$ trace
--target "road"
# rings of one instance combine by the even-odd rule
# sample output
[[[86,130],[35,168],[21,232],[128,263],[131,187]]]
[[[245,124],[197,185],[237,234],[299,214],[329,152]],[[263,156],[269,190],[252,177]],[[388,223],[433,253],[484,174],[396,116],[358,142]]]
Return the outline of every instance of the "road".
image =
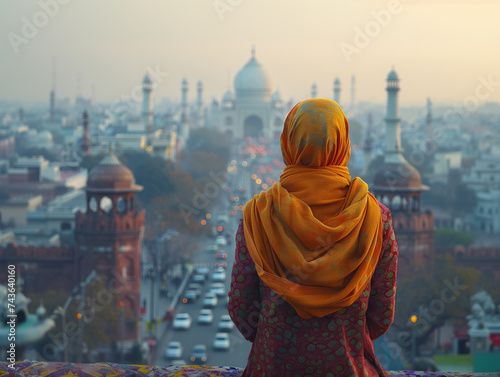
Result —
[[[234,211],[224,232],[229,232],[233,242],[220,251],[228,253],[225,283],[226,295],[220,297],[217,307],[212,309],[214,316],[213,324],[207,325],[200,325],[197,320],[200,311],[203,307],[202,299],[212,283],[211,277],[216,259],[214,253],[207,251],[207,245],[214,242],[213,238],[202,243],[202,250],[193,253],[193,266],[210,266],[210,272],[204,284],[201,296],[197,302],[184,304],[180,302],[176,308],[176,313],[186,312],[190,314],[193,322],[189,330],[174,330],[170,326],[160,325],[156,334],[159,339],[155,356],[152,361],[153,365],[169,365],[170,361],[165,358],[165,352],[168,342],[179,341],[183,347],[182,359],[189,365],[192,348],[197,344],[206,344],[208,360],[204,364],[216,366],[221,365],[245,367],[251,347],[251,343],[245,340],[235,327],[229,334],[231,346],[228,351],[217,351],[213,349],[213,342],[221,315],[228,314],[227,307],[227,292],[229,291],[232,266],[234,259],[234,239],[241,212],[241,207],[238,211]],[[230,188],[233,199],[228,198],[227,208],[219,213],[224,215],[236,208],[261,190],[268,188],[264,183],[272,184],[279,175],[283,165],[277,161],[276,150],[266,150],[262,147],[259,152],[253,144],[248,153],[252,154],[257,151],[250,161],[245,161],[248,156],[244,156],[234,163],[240,168],[230,175]],[[160,317],[170,305],[172,298],[158,297],[159,281],[155,282],[155,317]],[[143,280],[142,295],[147,300],[148,312],[145,319],[150,320],[149,309],[150,286],[151,280]],[[212,215],[216,218],[218,214],[215,210]],[[236,197],[241,195],[241,201]]]

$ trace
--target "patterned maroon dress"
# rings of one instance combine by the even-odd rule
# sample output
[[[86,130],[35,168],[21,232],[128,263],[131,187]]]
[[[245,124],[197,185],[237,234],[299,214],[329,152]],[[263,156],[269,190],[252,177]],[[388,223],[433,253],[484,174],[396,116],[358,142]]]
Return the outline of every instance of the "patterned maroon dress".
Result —
[[[240,221],[236,239],[235,261],[233,266],[228,308],[230,316],[243,336],[253,344],[243,376],[296,376],[300,377],[313,376],[388,376],[377,360],[374,353],[373,340],[379,337],[388,330],[394,319],[397,262],[398,250],[389,209],[379,202],[382,215],[383,227],[383,251],[371,281],[358,299],[350,306],[322,318],[302,319],[291,305],[274,292],[259,278],[253,261],[247,249],[243,228],[243,220]]]

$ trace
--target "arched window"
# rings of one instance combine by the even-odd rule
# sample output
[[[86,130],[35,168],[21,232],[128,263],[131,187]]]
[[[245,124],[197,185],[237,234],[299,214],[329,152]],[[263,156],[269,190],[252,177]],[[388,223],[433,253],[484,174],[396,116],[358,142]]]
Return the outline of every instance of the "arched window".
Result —
[[[108,213],[112,210],[113,206],[112,200],[109,197],[105,196],[102,199],[101,197],[100,206],[101,210],[102,210],[107,213]]]

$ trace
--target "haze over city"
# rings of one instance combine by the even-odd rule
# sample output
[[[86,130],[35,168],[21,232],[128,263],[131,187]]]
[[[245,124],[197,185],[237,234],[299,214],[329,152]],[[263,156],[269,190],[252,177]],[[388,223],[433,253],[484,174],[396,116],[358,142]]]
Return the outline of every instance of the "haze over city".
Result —
[[[401,104],[423,104],[428,96],[438,103],[462,102],[468,95],[473,95],[481,77],[492,82],[500,81],[498,70],[500,26],[497,17],[500,12],[500,3],[492,1],[344,1],[318,0],[313,3],[293,0],[211,1],[148,1],[114,0],[103,2],[94,0],[58,2],[49,14],[42,5],[49,2],[4,0],[0,14],[0,54],[2,61],[0,99],[11,101],[47,101],[52,84],[52,61],[56,60],[58,97],[74,98],[77,93],[77,76],[81,76],[81,94],[89,98],[93,93],[97,102],[114,101],[137,85],[147,67],[156,67],[169,75],[155,90],[155,99],[169,97],[175,100],[180,98],[180,82],[185,77],[192,83],[203,80],[206,98],[219,98],[230,87],[237,70],[249,59],[251,46],[255,45],[257,58],[273,78],[274,85],[285,98],[300,99],[309,96],[311,84],[316,82],[319,96],[331,97],[334,77],[339,77],[347,97],[351,76],[356,75],[356,100],[383,103],[385,96],[382,88],[388,71],[394,66],[402,80]],[[44,25],[24,35],[26,20]],[[496,90],[497,84],[486,100],[500,102],[500,91]],[[48,13],[47,19],[32,20],[40,11]]]

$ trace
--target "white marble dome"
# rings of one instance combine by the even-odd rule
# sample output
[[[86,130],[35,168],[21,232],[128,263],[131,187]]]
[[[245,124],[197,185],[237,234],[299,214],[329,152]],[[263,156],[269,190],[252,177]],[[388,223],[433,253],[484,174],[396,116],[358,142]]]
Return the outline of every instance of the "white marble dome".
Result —
[[[253,52],[250,60],[242,67],[236,75],[234,81],[234,86],[237,97],[246,96],[260,97],[264,100],[269,100],[270,94],[273,88],[273,83],[269,74],[265,71],[263,67],[256,59]]]

